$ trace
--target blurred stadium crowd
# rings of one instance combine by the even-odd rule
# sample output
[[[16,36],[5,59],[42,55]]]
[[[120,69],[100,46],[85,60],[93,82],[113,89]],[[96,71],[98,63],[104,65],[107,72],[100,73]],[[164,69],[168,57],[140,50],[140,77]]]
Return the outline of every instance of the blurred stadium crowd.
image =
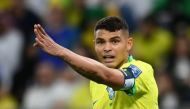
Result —
[[[159,89],[159,103],[160,109],[190,109],[190,0],[0,0],[0,109],[91,109],[91,105],[88,86],[89,81],[76,73],[65,63],[61,59],[47,55],[47,54],[40,50],[32,47],[34,41],[33,24],[42,24],[45,28],[48,34],[58,43],[67,48],[72,50],[81,55],[96,59],[96,58],[93,48],[93,28],[97,20],[106,16],[122,16],[129,24],[130,33],[134,39],[134,48],[131,52],[135,58],[150,63],[155,68],[155,76]]]

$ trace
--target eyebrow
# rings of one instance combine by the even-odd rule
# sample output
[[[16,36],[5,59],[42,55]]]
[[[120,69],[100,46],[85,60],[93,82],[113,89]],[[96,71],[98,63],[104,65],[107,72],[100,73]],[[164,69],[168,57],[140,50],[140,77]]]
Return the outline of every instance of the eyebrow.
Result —
[[[115,37],[110,38],[110,40],[117,39],[122,39],[118,36],[113,36]],[[105,40],[103,38],[99,37],[97,38],[95,39],[97,40]]]
[[[109,39],[118,39],[116,38],[122,39],[118,36],[115,36]]]

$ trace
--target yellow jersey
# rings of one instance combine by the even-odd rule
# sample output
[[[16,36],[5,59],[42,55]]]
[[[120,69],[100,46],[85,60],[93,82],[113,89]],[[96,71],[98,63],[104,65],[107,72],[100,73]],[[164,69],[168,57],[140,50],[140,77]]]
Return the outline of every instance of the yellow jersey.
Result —
[[[130,61],[123,64],[120,68],[120,70],[125,72],[125,70],[127,70],[133,74],[134,80],[134,84],[133,82],[129,82],[129,86],[131,86],[132,83],[132,87],[128,89],[126,88],[120,90],[114,91],[112,88],[105,85],[96,83],[97,82],[90,81],[90,91],[92,99],[93,105],[93,109],[158,109],[158,90],[156,82],[154,78],[153,70],[151,66],[151,65],[148,64],[144,62],[132,59]],[[125,77],[126,80],[125,81],[130,79]],[[127,74],[125,75],[129,75],[131,74]]]

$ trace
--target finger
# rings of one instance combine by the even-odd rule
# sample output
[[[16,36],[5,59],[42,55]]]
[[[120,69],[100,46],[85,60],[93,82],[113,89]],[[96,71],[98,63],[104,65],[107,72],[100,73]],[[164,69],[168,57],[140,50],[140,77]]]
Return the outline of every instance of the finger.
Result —
[[[37,29],[38,28],[36,23],[35,25],[34,23],[34,29]]]
[[[33,45],[33,47],[39,47],[39,45],[36,41]]]
[[[38,48],[42,48],[38,43],[34,43],[33,46],[34,47]]]
[[[35,47],[39,44],[35,43],[34,42],[33,47]]]
[[[35,38],[36,42],[34,45],[38,46],[37,45],[40,47],[43,47],[45,45],[37,38]]]
[[[44,44],[47,44],[49,42],[55,42],[50,38],[52,37],[49,37],[47,33],[45,31],[41,26],[40,24],[35,24],[34,27],[36,30],[38,35],[42,37],[41,38],[44,39],[41,41],[45,42],[43,41],[47,42]],[[47,35],[45,35],[41,32],[43,32]],[[40,30],[40,28],[41,28],[41,29]],[[40,39],[40,40],[41,40],[42,39]]]
[[[36,38],[38,38],[41,42],[45,42],[44,41],[42,37],[37,30],[38,29],[34,29],[34,31]]]
[[[39,23],[38,25],[37,25],[39,29],[42,33],[42,34],[47,35],[47,34],[43,28]]]
[[[41,32],[39,26],[38,28],[38,24],[35,24],[34,26],[34,30],[35,29],[39,32],[37,33]]]
[[[42,37],[40,38],[44,38],[43,39],[47,37],[40,31],[39,27],[35,30],[37,30],[37,33]]]

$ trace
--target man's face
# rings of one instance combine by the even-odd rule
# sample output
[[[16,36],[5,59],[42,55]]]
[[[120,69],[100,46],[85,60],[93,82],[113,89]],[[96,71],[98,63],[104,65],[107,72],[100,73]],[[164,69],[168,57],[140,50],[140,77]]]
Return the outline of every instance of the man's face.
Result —
[[[110,32],[106,30],[102,29],[100,29],[95,32],[95,50],[98,57],[101,62],[108,67],[113,68],[117,68],[127,60],[129,50],[131,49],[132,45],[132,38],[129,37],[128,32],[123,30],[119,30],[114,32]]]

